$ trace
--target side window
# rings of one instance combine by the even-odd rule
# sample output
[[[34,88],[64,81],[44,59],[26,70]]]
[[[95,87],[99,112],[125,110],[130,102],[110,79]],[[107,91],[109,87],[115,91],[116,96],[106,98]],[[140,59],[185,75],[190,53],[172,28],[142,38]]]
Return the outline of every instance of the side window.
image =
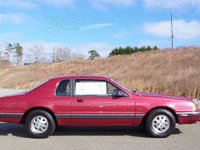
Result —
[[[106,81],[90,80],[76,80],[75,85],[75,95],[80,96],[78,95],[83,96],[83,95],[86,96],[107,96],[107,90]]]
[[[110,83],[106,81],[100,80],[89,80],[85,79],[85,80],[78,79],[76,80],[75,81],[75,89],[74,94],[77,96],[96,96],[111,97],[113,93],[114,90],[116,90],[122,94],[126,97],[128,96],[128,95],[117,87]]]
[[[70,81],[68,80],[62,80],[57,87],[56,92],[56,96],[71,96],[71,94]]]
[[[124,92],[115,86],[110,83],[107,83],[107,87],[108,91],[107,90],[108,96],[112,96],[113,91],[116,90],[119,92],[117,93],[121,93],[121,94],[125,96],[123,97],[128,97],[128,95]]]
[[[107,83],[107,87],[108,91],[107,92],[109,96],[111,96],[114,90],[117,89],[116,87],[109,83]]]

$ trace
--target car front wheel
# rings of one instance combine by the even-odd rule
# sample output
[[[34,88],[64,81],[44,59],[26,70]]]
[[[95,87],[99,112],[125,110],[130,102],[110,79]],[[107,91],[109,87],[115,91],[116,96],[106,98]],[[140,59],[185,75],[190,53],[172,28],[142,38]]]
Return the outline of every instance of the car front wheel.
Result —
[[[25,123],[25,127],[28,133],[29,133],[31,137],[40,138],[46,138],[52,134],[54,132],[55,128],[55,122],[52,116],[47,112],[43,110],[33,110],[35,111],[30,112],[27,117]]]
[[[169,111],[165,109],[158,109],[151,111],[147,118],[146,123],[146,128],[148,132],[151,136],[156,137],[162,138],[167,137],[174,131],[175,127],[176,121],[173,114]]]

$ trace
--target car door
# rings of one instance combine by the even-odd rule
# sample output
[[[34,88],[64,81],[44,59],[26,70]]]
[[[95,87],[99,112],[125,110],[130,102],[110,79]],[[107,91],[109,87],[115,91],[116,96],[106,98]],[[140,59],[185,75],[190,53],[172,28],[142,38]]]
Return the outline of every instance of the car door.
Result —
[[[129,95],[117,87],[107,81],[101,80],[81,79],[78,79],[74,80],[74,91],[72,99],[72,125],[81,126],[129,126],[133,124],[134,115],[135,113],[135,109],[134,100],[129,98]],[[121,92],[124,92],[124,97],[113,98],[112,96],[112,92],[114,89],[121,90]]]
[[[71,81],[66,79],[67,80],[61,80],[58,84],[55,90],[54,97],[54,102],[52,104],[54,108],[54,112],[57,120],[57,123],[61,126],[67,126],[71,125],[71,107],[72,86]]]

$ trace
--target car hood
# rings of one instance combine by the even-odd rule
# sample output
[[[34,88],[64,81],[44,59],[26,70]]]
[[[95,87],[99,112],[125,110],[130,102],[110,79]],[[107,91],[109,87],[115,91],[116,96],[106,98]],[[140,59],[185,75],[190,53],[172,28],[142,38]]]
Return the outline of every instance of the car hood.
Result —
[[[136,92],[133,94],[140,96],[144,96],[155,97],[166,98],[170,99],[183,100],[192,101],[192,99],[184,97],[169,95],[162,94],[156,93],[152,93],[140,92]]]

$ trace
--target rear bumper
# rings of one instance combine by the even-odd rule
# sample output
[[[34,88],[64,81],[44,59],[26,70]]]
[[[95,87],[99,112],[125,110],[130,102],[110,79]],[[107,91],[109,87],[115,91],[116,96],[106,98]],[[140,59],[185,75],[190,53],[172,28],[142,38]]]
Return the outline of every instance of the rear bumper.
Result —
[[[200,112],[185,112],[181,113],[177,113],[178,118],[179,122],[179,124],[188,124],[197,123],[195,122],[200,121]]]

